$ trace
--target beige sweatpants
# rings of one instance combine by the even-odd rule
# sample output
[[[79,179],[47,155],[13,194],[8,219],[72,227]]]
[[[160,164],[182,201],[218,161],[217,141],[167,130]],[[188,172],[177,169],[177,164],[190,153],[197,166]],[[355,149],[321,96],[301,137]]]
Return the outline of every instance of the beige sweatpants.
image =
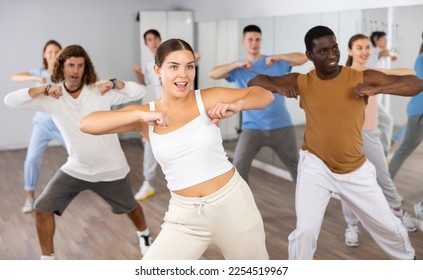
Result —
[[[199,259],[207,248],[212,244],[216,245],[221,251],[225,259],[262,259],[266,260],[269,258],[265,245],[265,233],[262,218],[256,205],[250,189],[237,171],[227,184],[216,192],[208,196],[199,198],[188,198],[171,193],[169,208],[165,216],[161,231],[142,260],[188,260]]]

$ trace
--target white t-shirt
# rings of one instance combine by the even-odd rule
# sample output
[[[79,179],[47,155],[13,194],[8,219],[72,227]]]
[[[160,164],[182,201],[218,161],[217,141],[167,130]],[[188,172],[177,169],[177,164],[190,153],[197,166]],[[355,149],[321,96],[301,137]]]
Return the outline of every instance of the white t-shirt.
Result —
[[[37,111],[41,111],[49,113],[62,135],[66,144],[68,155],[67,161],[62,165],[61,170],[67,174],[78,179],[91,182],[108,181],[112,181],[122,179],[128,174],[130,169],[123,151],[120,144],[117,134],[98,135],[94,135],[83,133],[79,128],[79,122],[82,117],[94,111],[103,111],[110,110],[112,105],[117,105],[141,99],[145,92],[144,87],[134,82],[125,82],[125,88],[118,90],[111,90],[103,95],[99,93],[96,85],[84,86],[79,96],[75,99],[69,94],[66,91],[62,85],[63,96],[58,99],[43,95],[33,98],[28,94],[28,88],[17,90],[8,94],[4,99],[6,105],[10,107],[15,108]]]
[[[152,101],[161,97],[162,95],[162,86],[160,81],[154,72],[154,60],[151,60],[146,66],[144,69],[144,74],[145,82],[147,86],[147,91],[146,95],[143,99],[143,103],[146,103]]]

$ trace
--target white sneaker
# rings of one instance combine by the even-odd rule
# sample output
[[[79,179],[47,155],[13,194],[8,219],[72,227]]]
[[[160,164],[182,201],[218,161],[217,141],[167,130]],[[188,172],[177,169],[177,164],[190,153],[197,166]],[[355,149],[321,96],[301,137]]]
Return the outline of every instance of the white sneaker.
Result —
[[[423,220],[423,202],[419,202],[419,203],[414,204],[414,208],[416,217],[418,219]]]
[[[346,230],[345,233],[345,243],[346,245],[351,247],[355,247],[359,246],[358,232],[359,234],[358,226],[356,225],[353,226],[349,225]]]
[[[407,230],[412,232],[417,230],[417,229],[408,212],[404,211],[402,217],[399,217],[402,223],[406,228]]]
[[[146,254],[152,243],[151,233],[147,235],[140,235],[139,238],[139,244],[141,252],[142,255],[144,256]]]
[[[43,255],[41,256],[41,260],[55,260],[57,259],[55,253],[53,253],[49,255]]]
[[[141,186],[139,190],[135,195],[135,199],[138,200],[144,200],[154,195],[155,191],[148,181],[144,181],[143,185]]]
[[[24,205],[21,210],[24,213],[30,213],[34,211],[34,198],[30,197],[27,197],[25,201]]]

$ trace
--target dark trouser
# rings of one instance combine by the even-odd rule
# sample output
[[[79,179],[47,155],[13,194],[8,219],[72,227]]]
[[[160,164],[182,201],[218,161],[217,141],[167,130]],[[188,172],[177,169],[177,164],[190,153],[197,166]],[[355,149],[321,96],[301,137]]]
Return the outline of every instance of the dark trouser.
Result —
[[[234,165],[244,180],[248,182],[248,176],[251,166],[253,160],[262,147],[270,147],[278,156],[287,168],[294,182],[296,182],[297,176],[297,168],[299,155],[299,151],[297,145],[295,131],[293,126],[286,127],[272,130],[242,129],[234,154]]]

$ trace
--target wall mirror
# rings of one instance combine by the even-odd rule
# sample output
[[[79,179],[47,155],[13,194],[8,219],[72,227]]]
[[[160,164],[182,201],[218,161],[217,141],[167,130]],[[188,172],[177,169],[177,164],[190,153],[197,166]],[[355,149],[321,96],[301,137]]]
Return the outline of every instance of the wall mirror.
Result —
[[[212,86],[223,86],[234,87],[235,85],[222,80],[211,80],[206,73],[215,66],[245,58],[245,51],[240,42],[243,27],[249,24],[257,24],[262,30],[262,42],[261,53],[266,54],[301,52],[305,50],[303,38],[306,32],[315,25],[327,25],[335,32],[341,51],[341,57],[340,64],[344,64],[347,58],[347,44],[350,37],[358,32],[368,35],[373,31],[378,30],[385,31],[389,36],[390,48],[399,54],[399,58],[391,67],[403,67],[412,68],[420,47],[423,22],[423,5],[413,6],[330,12],[322,13],[256,18],[250,18],[234,20],[224,20],[201,22],[197,23],[197,45],[199,52],[209,54],[201,58],[198,75],[199,87],[204,88]],[[285,176],[284,167],[277,156],[269,149],[263,148],[257,156],[256,166],[268,165],[276,175]],[[227,146],[230,155],[236,143],[239,119],[232,118],[221,123],[222,135],[227,142],[233,142]],[[390,103],[390,110],[395,120],[396,125],[400,125],[406,122],[405,108],[409,98],[393,97]],[[298,105],[298,100],[289,99],[286,104],[295,124],[301,134],[305,120],[304,114]],[[305,73],[312,67],[311,61],[301,66],[295,67],[291,71]],[[302,136],[297,144],[302,145]]]

